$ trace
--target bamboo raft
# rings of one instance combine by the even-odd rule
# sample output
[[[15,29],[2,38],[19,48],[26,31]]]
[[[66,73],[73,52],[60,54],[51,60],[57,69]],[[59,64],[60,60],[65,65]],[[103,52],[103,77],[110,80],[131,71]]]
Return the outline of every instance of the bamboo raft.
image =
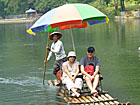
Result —
[[[57,80],[52,80],[54,81],[49,80],[48,83],[49,86],[56,86],[58,89],[58,94],[63,97],[63,98],[68,104],[73,105],[79,105],[77,104],[82,105],[131,105],[131,103],[130,102],[122,103],[118,102],[118,99],[116,98],[112,98],[111,94],[110,96],[109,93],[107,91],[103,91],[101,85],[98,86],[100,87],[97,87],[98,92],[98,96],[96,97],[95,97],[91,94],[90,93],[90,92],[85,82],[84,81],[83,88],[84,89],[77,91],[80,93],[80,97],[73,97],[71,96],[72,92],[69,92],[65,85],[59,86],[56,85],[59,83]],[[100,84],[102,83],[98,83]]]

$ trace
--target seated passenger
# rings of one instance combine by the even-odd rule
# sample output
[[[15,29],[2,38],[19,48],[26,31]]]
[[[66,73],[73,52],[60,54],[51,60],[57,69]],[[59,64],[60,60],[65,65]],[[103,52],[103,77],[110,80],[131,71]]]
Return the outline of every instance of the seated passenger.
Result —
[[[77,91],[77,89],[82,89],[82,86],[83,82],[81,76],[80,78],[79,67],[79,62],[76,61],[76,55],[74,51],[70,51],[68,55],[68,61],[64,62],[62,68],[63,72],[64,70],[62,77],[62,82],[67,85],[68,90],[72,90],[73,94],[72,92],[72,96],[79,97],[80,95]]]
[[[98,73],[101,65],[100,63],[100,59],[98,57],[94,56],[96,53],[94,47],[89,47],[87,50],[87,56],[85,56],[85,57],[81,59],[80,63],[81,67],[81,73],[86,76],[83,78],[85,79],[88,87],[91,91],[91,95],[92,94],[95,96],[99,95],[98,94],[97,90],[96,89],[98,85],[99,81],[99,75]]]

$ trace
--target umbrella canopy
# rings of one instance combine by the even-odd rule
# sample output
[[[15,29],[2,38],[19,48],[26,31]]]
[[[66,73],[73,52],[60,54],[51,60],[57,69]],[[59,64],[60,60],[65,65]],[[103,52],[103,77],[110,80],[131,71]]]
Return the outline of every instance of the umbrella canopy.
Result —
[[[25,12],[28,13],[33,13],[37,11],[35,10],[34,10],[30,8],[30,9]]]
[[[54,31],[59,28],[60,30],[74,28],[83,28],[87,27],[87,23],[89,23],[91,25],[97,24],[99,23],[108,22],[109,20],[106,15],[101,12],[97,9],[89,5],[85,4],[65,4],[65,5],[55,8],[49,11],[42,16],[41,15],[40,19],[35,22],[27,31],[30,35],[31,34],[35,35],[35,33],[44,31],[46,32],[50,32]]]

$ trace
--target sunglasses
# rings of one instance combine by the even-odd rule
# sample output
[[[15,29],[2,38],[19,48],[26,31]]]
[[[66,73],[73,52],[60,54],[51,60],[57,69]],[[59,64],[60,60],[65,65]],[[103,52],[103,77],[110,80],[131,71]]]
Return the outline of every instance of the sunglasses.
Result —
[[[69,56],[69,58],[77,58],[74,56]]]
[[[93,53],[93,51],[88,51],[88,53]]]

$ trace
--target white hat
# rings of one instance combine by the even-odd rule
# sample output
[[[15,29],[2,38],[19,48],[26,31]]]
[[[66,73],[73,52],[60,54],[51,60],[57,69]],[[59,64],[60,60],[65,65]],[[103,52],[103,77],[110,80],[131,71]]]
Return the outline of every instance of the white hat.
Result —
[[[58,32],[54,32],[52,33],[51,33],[49,38],[51,39],[49,40],[53,40],[53,35],[56,35],[54,34],[58,35],[58,39],[60,39],[62,37],[62,33]]]
[[[73,56],[77,57],[76,56],[76,53],[74,51],[70,51],[68,54],[68,57]]]

